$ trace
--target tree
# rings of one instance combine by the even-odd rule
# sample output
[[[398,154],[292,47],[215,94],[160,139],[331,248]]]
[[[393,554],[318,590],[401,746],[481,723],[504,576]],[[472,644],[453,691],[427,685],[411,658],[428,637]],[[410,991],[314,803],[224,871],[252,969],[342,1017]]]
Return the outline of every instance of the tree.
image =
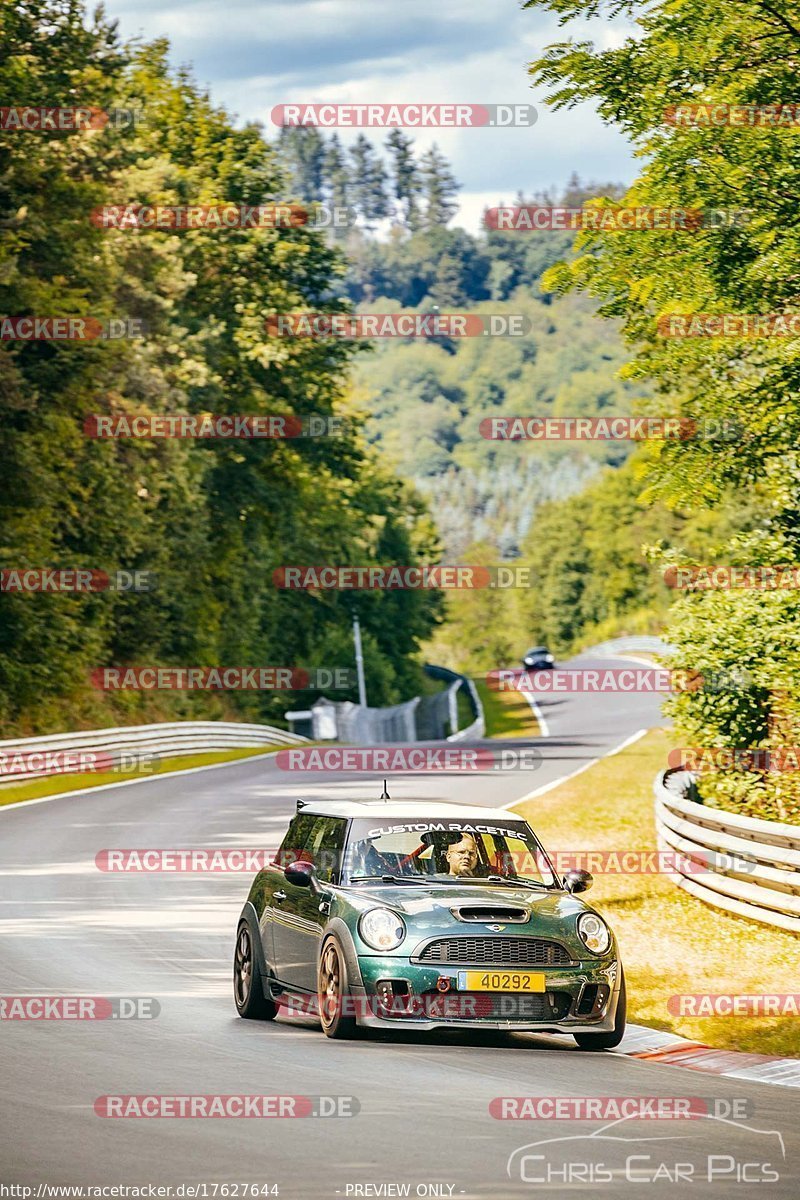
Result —
[[[350,205],[352,186],[345,153],[337,134],[335,132],[328,143],[323,162],[324,180],[324,190],[332,208],[346,208]],[[336,236],[340,232],[334,225],[333,231]]]
[[[382,162],[366,135],[360,133],[350,151],[353,202],[367,229],[373,228],[377,223],[388,215],[389,209],[386,191],[386,172]]]
[[[386,144],[392,159],[391,175],[394,197],[396,201],[395,213],[412,233],[420,226],[419,198],[422,185],[414,155],[412,139],[396,128],[389,133]]]
[[[451,172],[447,160],[435,144],[422,156],[420,169],[422,189],[425,206],[423,222],[425,227],[429,229],[438,226],[446,226],[458,210],[458,202],[457,198],[460,187]]]
[[[326,169],[326,147],[324,139],[316,126],[281,126],[278,143],[278,155],[287,175],[293,195],[307,202],[320,201],[323,193],[323,180]]]

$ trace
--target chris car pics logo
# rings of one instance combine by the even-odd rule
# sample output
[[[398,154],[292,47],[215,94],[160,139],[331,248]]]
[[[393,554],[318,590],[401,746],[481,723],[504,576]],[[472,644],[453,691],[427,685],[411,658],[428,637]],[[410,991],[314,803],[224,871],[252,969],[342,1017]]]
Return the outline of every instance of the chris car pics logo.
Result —
[[[682,1185],[718,1183],[720,1196],[733,1184],[755,1185],[778,1182],[787,1156],[782,1134],[778,1130],[766,1129],[729,1117],[698,1113],[685,1129],[677,1129],[671,1119],[668,1132],[653,1132],[653,1120],[627,1116],[607,1123],[591,1133],[544,1137],[513,1150],[507,1161],[507,1177],[533,1188],[569,1187],[573,1190],[585,1188],[584,1195],[594,1197],[600,1187],[609,1186],[601,1194],[612,1194],[612,1188],[638,1199],[640,1187],[655,1184]]]

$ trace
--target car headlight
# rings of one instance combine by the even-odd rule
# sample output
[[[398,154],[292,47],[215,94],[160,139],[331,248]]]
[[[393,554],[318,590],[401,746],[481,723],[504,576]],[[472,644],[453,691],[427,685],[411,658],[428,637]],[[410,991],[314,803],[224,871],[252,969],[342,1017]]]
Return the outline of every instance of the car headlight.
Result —
[[[611,936],[609,928],[599,916],[589,911],[578,916],[577,931],[582,941],[592,953],[600,955],[606,953],[611,943]]]
[[[406,932],[405,924],[400,916],[386,908],[374,908],[364,913],[361,917],[359,923],[359,932],[363,940],[374,949],[386,951],[396,948],[404,939]]]

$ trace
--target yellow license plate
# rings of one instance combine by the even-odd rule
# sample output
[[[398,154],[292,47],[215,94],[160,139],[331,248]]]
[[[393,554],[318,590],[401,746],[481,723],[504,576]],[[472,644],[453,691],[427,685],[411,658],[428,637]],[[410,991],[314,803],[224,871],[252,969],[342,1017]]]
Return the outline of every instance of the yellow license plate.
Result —
[[[545,975],[541,973],[508,971],[482,970],[458,971],[458,989],[463,991],[494,992],[545,992]]]

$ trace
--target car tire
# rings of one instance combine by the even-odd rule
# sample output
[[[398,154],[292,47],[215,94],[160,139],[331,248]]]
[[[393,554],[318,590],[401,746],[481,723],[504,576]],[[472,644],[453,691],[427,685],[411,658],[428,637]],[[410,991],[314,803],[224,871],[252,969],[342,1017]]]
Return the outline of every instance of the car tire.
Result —
[[[355,1016],[345,1010],[351,1003],[346,959],[341,946],[335,937],[331,936],[324,941],[320,953],[317,977],[317,988],[320,1019],[325,1036],[336,1039],[351,1039],[357,1037],[360,1031]]]
[[[242,919],[238,925],[233,967],[234,1000],[239,1016],[246,1019],[265,1020],[273,1020],[277,1013],[277,1005],[264,995],[260,962],[251,925],[246,919]]]
[[[575,1034],[575,1039],[580,1049],[588,1051],[597,1051],[611,1049],[620,1044],[624,1035],[626,1026],[626,985],[623,973],[621,980],[620,992],[618,999],[613,1030],[606,1032]]]

